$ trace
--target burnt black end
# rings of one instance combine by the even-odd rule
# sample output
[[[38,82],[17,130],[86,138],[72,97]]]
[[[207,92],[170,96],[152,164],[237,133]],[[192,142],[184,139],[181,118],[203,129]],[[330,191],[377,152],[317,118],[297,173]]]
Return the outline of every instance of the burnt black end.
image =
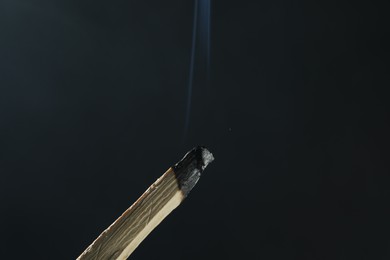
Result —
[[[172,167],[175,173],[179,186],[185,197],[187,196],[190,191],[191,191],[198,181],[203,171],[207,166],[210,163],[214,160],[214,158],[210,151],[206,148],[202,146],[197,146],[187,153],[177,164]]]

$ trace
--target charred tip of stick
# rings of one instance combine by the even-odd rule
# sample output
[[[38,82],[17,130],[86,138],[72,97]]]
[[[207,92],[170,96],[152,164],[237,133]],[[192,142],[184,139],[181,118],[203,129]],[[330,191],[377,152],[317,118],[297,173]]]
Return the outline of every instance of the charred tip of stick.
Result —
[[[173,167],[179,187],[185,196],[189,195],[188,194],[197,183],[203,171],[207,166],[210,163],[214,160],[214,158],[210,151],[205,147],[201,146],[197,146],[190,151]]]

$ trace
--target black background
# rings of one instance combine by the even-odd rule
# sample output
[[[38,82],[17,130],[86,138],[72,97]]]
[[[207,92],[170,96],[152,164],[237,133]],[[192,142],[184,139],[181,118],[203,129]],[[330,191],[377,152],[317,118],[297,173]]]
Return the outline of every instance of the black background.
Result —
[[[389,44],[384,37],[388,35],[386,7],[372,2],[312,1],[246,1],[214,0],[212,6],[212,56],[210,85],[195,81],[190,128],[187,139],[183,142],[183,137],[192,29],[193,1],[117,0],[112,1],[40,0],[0,0],[0,145],[1,259],[74,259],[158,177],[195,145],[207,145],[217,159],[207,170],[187,200],[160,225],[133,254],[133,259],[390,259],[390,217],[389,210],[390,188],[389,161],[390,129],[388,96],[385,89],[389,86],[387,60]]]

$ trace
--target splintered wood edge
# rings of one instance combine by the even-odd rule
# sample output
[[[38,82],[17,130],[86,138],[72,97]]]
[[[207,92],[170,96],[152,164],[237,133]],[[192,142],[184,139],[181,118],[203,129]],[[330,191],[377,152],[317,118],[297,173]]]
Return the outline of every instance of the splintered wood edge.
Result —
[[[174,166],[168,169],[156,182],[152,184],[138,200],[129,208],[94,241],[76,260],[120,260],[127,259],[130,255],[155,227],[180,204],[196,184],[206,166],[214,159],[211,153],[204,147],[196,147],[185,155],[183,159]]]

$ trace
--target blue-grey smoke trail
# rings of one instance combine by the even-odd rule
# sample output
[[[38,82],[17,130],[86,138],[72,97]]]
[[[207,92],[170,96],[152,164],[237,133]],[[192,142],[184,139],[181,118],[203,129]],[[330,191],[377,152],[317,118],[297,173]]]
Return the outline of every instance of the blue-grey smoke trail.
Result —
[[[195,3],[194,10],[193,27],[192,44],[189,73],[188,86],[186,113],[185,123],[184,136],[184,140],[186,137],[188,132],[189,126],[190,117],[191,109],[192,95],[193,81],[195,62],[195,55],[197,30],[198,10],[198,0],[195,0],[194,3]]]
[[[197,43],[200,42],[200,52],[203,59],[206,63],[207,78],[209,78],[210,68],[210,59],[211,37],[210,25],[211,23],[211,0],[194,0],[194,13],[192,42],[190,64],[189,70],[188,87],[186,110],[185,126],[184,133],[184,139],[186,139],[187,134],[189,130],[192,102],[192,97],[194,81],[195,70],[195,66]]]
[[[211,42],[210,35],[211,10],[211,0],[200,0],[199,4],[200,6],[201,14],[201,25],[199,29],[200,35],[200,39],[202,47],[202,53],[205,53],[206,69],[207,73],[209,73],[210,67],[210,47]]]
[[[211,59],[211,0],[208,1],[207,10],[207,16],[206,14],[207,20],[207,34],[206,38],[207,42],[207,68],[208,78],[210,75],[210,69],[211,63],[210,65]]]

